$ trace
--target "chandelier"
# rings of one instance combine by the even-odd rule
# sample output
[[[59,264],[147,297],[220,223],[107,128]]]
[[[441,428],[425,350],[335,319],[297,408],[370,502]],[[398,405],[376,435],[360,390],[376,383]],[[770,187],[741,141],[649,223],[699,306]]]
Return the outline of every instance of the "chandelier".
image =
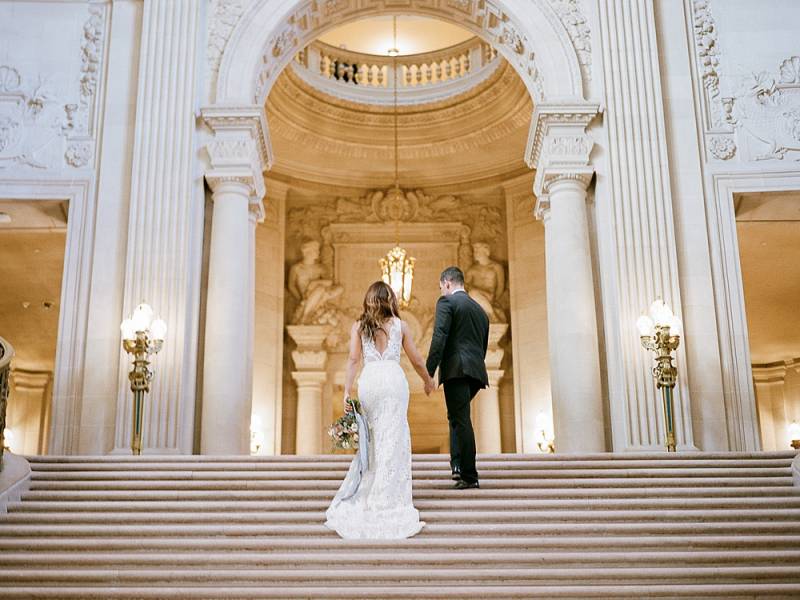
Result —
[[[412,286],[415,261],[399,243],[399,225],[395,221],[395,245],[379,262],[382,272],[382,280],[392,287],[402,308],[407,307],[411,299]],[[393,58],[393,75],[394,157],[394,184],[390,194],[391,199],[395,204],[402,196],[399,180],[398,127],[397,66],[397,56],[399,52],[397,44],[397,20],[396,15],[393,19],[393,29],[394,45],[387,53]]]

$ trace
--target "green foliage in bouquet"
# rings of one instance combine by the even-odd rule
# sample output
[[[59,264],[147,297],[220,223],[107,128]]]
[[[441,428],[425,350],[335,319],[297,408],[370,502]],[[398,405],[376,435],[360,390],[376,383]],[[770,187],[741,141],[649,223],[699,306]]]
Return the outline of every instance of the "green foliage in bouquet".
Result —
[[[346,402],[352,410],[348,411],[328,428],[328,434],[332,440],[334,449],[347,450],[358,449],[359,436],[358,427],[356,419],[356,413],[361,414],[361,406],[358,398],[347,398]]]

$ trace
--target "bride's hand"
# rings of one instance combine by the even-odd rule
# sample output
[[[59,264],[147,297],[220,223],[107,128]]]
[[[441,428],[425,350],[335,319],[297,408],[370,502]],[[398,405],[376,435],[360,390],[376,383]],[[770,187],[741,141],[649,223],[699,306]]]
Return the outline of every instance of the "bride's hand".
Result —
[[[349,397],[350,397],[348,393],[343,399],[344,411],[346,414],[352,412],[353,410],[352,404],[348,401]]]
[[[434,390],[436,386],[433,378],[429,376],[427,380],[424,385],[424,390],[426,395],[429,396]]]

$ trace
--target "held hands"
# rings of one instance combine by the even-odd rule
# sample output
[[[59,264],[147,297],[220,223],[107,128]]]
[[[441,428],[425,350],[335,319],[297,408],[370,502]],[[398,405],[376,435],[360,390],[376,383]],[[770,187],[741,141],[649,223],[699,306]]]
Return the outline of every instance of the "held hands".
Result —
[[[425,394],[429,396],[436,388],[436,383],[434,378],[429,376],[425,382],[424,387]]]

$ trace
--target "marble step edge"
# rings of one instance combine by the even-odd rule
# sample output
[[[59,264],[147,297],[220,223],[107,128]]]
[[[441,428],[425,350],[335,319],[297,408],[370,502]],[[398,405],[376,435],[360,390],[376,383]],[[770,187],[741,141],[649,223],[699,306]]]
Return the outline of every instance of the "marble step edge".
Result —
[[[668,453],[664,451],[645,452],[562,454],[526,453],[478,454],[478,460],[513,461],[567,461],[600,460],[612,461],[619,460],[660,460],[667,461],[698,460],[793,459],[799,452],[794,450],[780,451],[688,452]],[[146,453],[140,456],[122,455],[32,455],[24,457],[30,462],[76,462],[172,462],[176,461],[218,463],[231,462],[347,462],[352,457],[347,454],[293,455],[258,456],[234,455],[198,455],[152,454]],[[435,462],[448,463],[449,457],[445,454],[413,454],[412,459],[416,462]]]
[[[583,479],[565,478],[537,478],[523,479],[517,478],[501,479],[481,478],[482,487],[506,488],[603,487],[649,487],[655,485],[661,487],[727,487],[792,486],[792,476],[774,476],[756,479],[711,477],[703,478],[676,477],[672,478],[587,478]],[[80,481],[70,482],[48,481],[31,481],[31,490],[106,490],[177,489],[286,489],[321,488],[338,489],[343,478],[326,480],[240,480],[236,481],[216,480],[205,480],[101,481]],[[452,488],[451,478],[442,476],[436,479],[415,479],[413,483],[414,489]]]
[[[746,487],[728,486],[713,488],[679,487],[628,487],[534,488],[492,489],[484,485],[480,490],[459,492],[448,487],[440,488],[414,489],[414,498],[452,502],[454,498],[465,499],[487,499],[507,501],[518,499],[624,498],[637,499],[666,498],[674,499],[693,498],[781,498],[788,499],[800,497],[800,488],[787,486]],[[105,502],[120,504],[127,502],[207,502],[218,503],[226,500],[234,503],[278,500],[324,500],[329,502],[334,496],[335,489],[319,489],[309,488],[299,490],[225,490],[227,497],[220,500],[220,491],[211,490],[207,491],[154,491],[142,490],[136,491],[136,500],[130,499],[128,492],[112,491],[42,491],[26,494],[24,503],[52,503],[69,502],[80,503]],[[70,500],[63,500],[63,496],[74,497]]]
[[[279,480],[283,479],[296,480],[339,480],[346,474],[347,468],[326,470],[302,471],[265,469],[248,471],[238,470],[154,470],[150,471],[122,470],[48,471],[32,470],[32,479],[40,481],[93,481],[138,480],[142,481],[188,479],[211,480]],[[705,467],[658,469],[647,468],[591,469],[525,469],[503,470],[479,467],[482,478],[511,479],[550,478],[560,479],[575,478],[594,478],[598,479],[626,477],[639,478],[695,478],[718,477],[724,478],[777,477],[791,476],[791,466],[743,468],[734,469]],[[449,476],[449,469],[432,470],[412,469],[412,476],[416,479],[438,479]]]
[[[541,510],[534,509],[476,510],[420,510],[420,518],[432,523],[509,523],[562,521],[567,522],[603,522],[658,521],[664,523],[722,521],[749,522],[772,521],[800,521],[800,508],[782,508],[771,507],[751,509],[719,509],[697,508],[645,510],[595,509],[578,509],[566,510],[558,508]],[[324,521],[325,513],[321,511],[280,511],[208,513],[182,512],[108,513],[11,513],[0,516],[0,534],[4,526],[27,524],[102,524],[106,525],[133,524],[151,525],[160,524],[226,524],[311,523]]]
[[[670,566],[591,567],[489,568],[445,568],[435,565],[422,568],[408,567],[399,569],[375,568],[360,572],[353,569],[331,568],[307,569],[182,569],[170,567],[158,569],[3,569],[4,585],[49,584],[131,585],[146,583],[150,585],[212,584],[217,586],[244,584],[282,585],[337,584],[355,585],[359,583],[398,585],[412,580],[417,585],[449,583],[459,585],[472,583],[519,584],[537,582],[604,583],[625,581],[629,582],[670,583],[711,581],[716,582],[764,582],[800,583],[800,572],[796,565],[780,565],[688,566],[683,564]]]
[[[796,496],[712,497],[687,497],[611,498],[595,497],[573,498],[467,498],[459,500],[457,507],[459,511],[492,510],[582,508],[588,510],[624,509],[628,510],[689,509],[705,508],[716,509],[800,508],[800,492]],[[324,497],[311,499],[215,501],[195,500],[171,501],[109,501],[95,500],[73,501],[34,501],[14,502],[7,505],[7,513],[83,513],[110,512],[119,513],[184,512],[203,513],[226,512],[297,511],[325,511],[333,496],[329,494]],[[415,497],[414,504],[418,509],[437,510],[454,509],[452,499],[431,499]]]
[[[0,538],[0,550],[7,552],[46,553],[50,552],[79,553],[93,551],[105,553],[121,553],[157,554],[201,551],[211,553],[222,550],[226,552],[245,552],[254,551],[267,556],[276,553],[300,554],[313,551],[336,552],[385,552],[412,551],[423,554],[440,550],[467,550],[489,553],[508,551],[553,550],[567,551],[592,549],[600,551],[617,551],[621,548],[642,550],[646,549],[662,551],[669,547],[677,547],[685,550],[739,548],[776,550],[783,548],[793,550],[800,547],[800,532],[794,535],[782,533],[764,534],[743,533],[713,534],[655,535],[648,531],[636,535],[588,536],[541,535],[537,536],[470,537],[422,535],[404,540],[344,540],[332,535],[316,537],[303,536],[297,537],[272,536],[196,537],[141,538],[132,550],[130,537],[84,538]]]
[[[788,563],[800,565],[800,549],[734,549],[668,550],[653,548],[646,550],[620,550],[556,552],[539,550],[522,552],[499,551],[491,553],[464,548],[459,553],[438,551],[424,552],[409,548],[380,554],[365,551],[360,553],[348,548],[336,553],[336,564],[331,564],[330,550],[300,550],[293,552],[274,552],[267,554],[260,552],[173,552],[168,555],[129,551],[110,554],[103,552],[5,552],[0,555],[0,566],[12,568],[54,569],[103,568],[137,568],[146,566],[192,568],[224,567],[228,569],[247,567],[271,568],[288,565],[298,567],[310,565],[346,569],[374,565],[391,567],[396,566],[422,565],[457,566],[508,565],[536,567],[552,564],[570,563],[573,568],[598,564],[618,565],[669,564],[733,563],[739,565],[770,563]]]
[[[631,522],[594,522],[576,523],[567,521],[555,523],[471,523],[468,529],[461,523],[430,523],[423,531],[424,537],[440,535],[462,535],[465,539],[491,535],[541,535],[546,534],[567,536],[577,534],[610,535],[617,533],[650,533],[656,535],[666,533],[691,533],[698,535],[709,533],[725,533],[800,534],[800,521],[782,521],[773,520],[752,522],[734,521],[678,522],[664,523],[656,521],[651,523]],[[319,522],[318,524],[216,525],[191,524],[186,525],[94,525],[3,525],[0,529],[0,541],[4,538],[37,537],[99,538],[129,535],[134,539],[145,538],[227,536],[305,536],[336,535]]]
[[[600,585],[596,584],[579,585],[531,586],[498,585],[462,586],[305,586],[269,589],[258,586],[238,587],[234,586],[216,587],[183,586],[179,588],[160,586],[133,586],[122,588],[71,586],[37,586],[0,588],[0,598],[12,598],[16,600],[52,599],[63,600],[270,600],[274,599],[289,600],[312,598],[322,600],[473,600],[477,598],[496,600],[528,600],[535,598],[582,600],[589,598],[634,598],[638,599],[651,598],[723,598],[727,600],[760,600],[768,598],[797,598],[800,594],[800,583],[762,583],[659,584],[655,585],[625,584]]]

